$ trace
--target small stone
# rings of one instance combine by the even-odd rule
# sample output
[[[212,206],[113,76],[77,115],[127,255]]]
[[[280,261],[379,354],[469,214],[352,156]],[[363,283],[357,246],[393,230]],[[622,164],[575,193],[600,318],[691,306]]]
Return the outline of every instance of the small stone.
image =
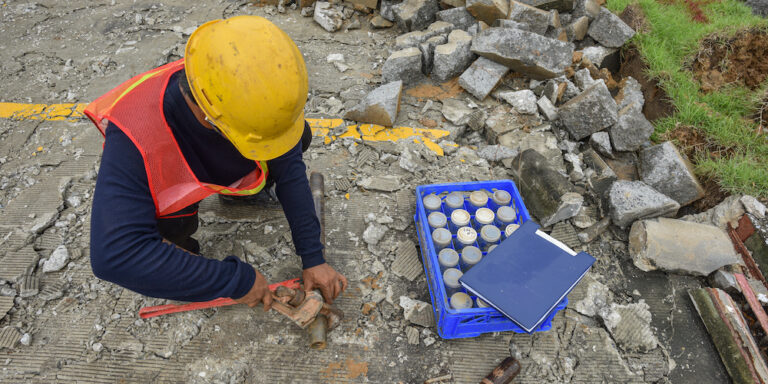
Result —
[[[589,25],[589,21],[588,17],[584,16],[577,19],[566,27],[566,32],[569,41],[579,41],[583,40],[587,33]]]
[[[513,108],[522,114],[536,114],[537,110],[537,103],[536,96],[533,91],[525,89],[527,90],[516,91],[500,92],[498,96],[514,107]]]
[[[445,21],[441,21],[439,20],[434,22],[427,27],[426,32],[431,36],[429,37],[444,35],[448,35],[452,30],[456,29],[452,23]]]
[[[571,43],[565,43],[558,40],[550,39],[531,32],[508,28],[488,28],[477,35],[472,42],[472,52],[504,65],[517,72],[528,75],[536,79],[542,79],[555,77],[563,75],[571,62],[574,48]]]
[[[680,206],[676,201],[659,192],[641,181],[630,181],[620,180],[613,183],[608,193],[608,204],[610,208],[613,223],[622,228],[625,228],[637,220],[662,216],[672,216],[676,213]]]
[[[528,24],[512,20],[506,19],[500,19],[495,21],[494,27],[509,28],[518,29],[526,31],[532,32],[531,28]]]
[[[388,83],[400,80],[405,85],[412,84],[424,78],[421,69],[421,64],[422,56],[421,52],[418,48],[413,47],[401,50],[393,53],[385,62],[382,67],[382,81]]]
[[[303,7],[300,12],[301,16],[304,17],[312,17],[314,13],[314,8],[310,6],[306,7]]]
[[[591,76],[589,71],[586,67],[575,72],[574,77],[574,82],[581,90],[585,90],[595,84],[597,82]]]
[[[618,116],[618,120],[608,131],[614,146],[617,151],[635,151],[640,149],[649,141],[650,137],[654,131],[654,127],[645,117],[640,110],[630,105],[619,111]]]
[[[586,244],[591,242],[601,235],[610,225],[610,218],[605,217],[590,227],[583,231],[577,234],[577,236],[582,243]]]
[[[655,349],[658,345],[658,340],[651,329],[650,323],[652,318],[648,305],[641,299],[639,303],[620,305],[613,302],[609,308],[601,309],[600,314],[606,327],[618,345],[627,352],[647,352]]]
[[[406,335],[408,344],[414,345],[418,345],[420,340],[419,339],[419,330],[412,326],[406,326],[405,331]]]
[[[617,16],[605,8],[601,8],[600,12],[596,19],[589,25],[588,35],[604,46],[611,48],[618,48],[623,46],[625,42],[634,36],[635,31]]]
[[[371,26],[376,29],[380,29],[389,28],[393,26],[394,24],[390,21],[387,20],[380,15],[377,15],[370,19]]]
[[[504,106],[500,106],[491,111],[490,116],[486,119],[485,124],[486,128],[485,133],[486,138],[489,143],[500,143],[499,138],[505,134],[521,129],[526,125],[514,114],[510,113],[509,108]]]
[[[358,180],[357,185],[368,190],[373,190],[385,192],[393,192],[402,188],[401,176],[391,175],[384,175],[382,176],[366,177]]]
[[[479,57],[459,78],[459,85],[479,100],[484,100],[491,92],[510,69],[505,66],[483,57]]]
[[[103,350],[103,346],[102,343],[98,342],[93,344],[92,343],[91,349],[96,353],[98,353],[102,351]]]
[[[718,269],[718,270],[711,274],[709,278],[711,282],[713,287],[717,288],[722,289],[732,294],[737,294],[741,292],[741,288],[738,283],[733,273],[726,271],[722,269]]]
[[[463,125],[467,124],[470,115],[472,111],[463,101],[456,99],[447,99],[442,101],[442,106],[441,111],[443,115],[447,120],[456,125]]]
[[[370,93],[356,106],[345,114],[345,118],[359,122],[377,124],[389,127],[393,126],[396,120],[400,107],[400,97],[403,85],[402,81],[396,81],[381,86],[377,88]]]
[[[17,293],[15,289],[9,286],[5,285],[4,285],[0,287],[0,296],[16,297]]]
[[[740,198],[740,201],[743,205],[747,213],[752,215],[759,219],[765,218],[766,212],[766,206],[760,202],[753,196],[745,195]]]
[[[617,48],[611,48],[600,46],[593,46],[582,49],[583,59],[588,59],[592,63],[598,68],[601,68],[606,58],[618,52]]]
[[[415,300],[405,296],[400,296],[399,306],[404,309],[404,318],[411,323],[424,327],[429,327],[434,326],[434,319],[432,305],[428,303],[417,300]]]
[[[661,270],[669,272],[690,274],[700,276],[706,276],[718,269],[727,265],[740,263],[740,258],[736,253],[728,235],[721,229],[711,225],[694,223],[682,220],[663,218],[636,221],[629,232],[629,251],[635,266],[644,271]]]
[[[435,15],[439,10],[439,6],[436,0],[404,0],[403,2],[393,6],[394,20],[400,29],[404,31],[414,31],[423,30],[435,21]]]
[[[29,346],[31,343],[31,335],[28,333],[24,333],[21,337],[19,341],[22,345],[27,346]]]
[[[580,140],[591,135],[593,133],[599,131],[612,125],[618,120],[617,112],[617,106],[604,82],[601,81],[588,88],[576,97],[570,100],[559,108],[559,115],[567,130],[575,140]]]
[[[391,269],[394,274],[403,277],[409,281],[413,281],[422,274],[423,268],[419,260],[418,252],[415,245],[412,241],[407,240],[399,243],[397,247],[395,261],[391,264]]]
[[[512,149],[505,146],[499,145],[490,145],[481,148],[477,151],[477,155],[481,158],[491,162],[495,161],[499,161],[517,156],[518,152],[516,149]]]
[[[594,279],[590,275],[586,275],[584,279],[577,285],[573,292],[576,297],[583,297],[573,304],[573,309],[582,314],[591,317],[595,316],[604,309],[610,307],[613,297],[612,293],[607,286]]]
[[[558,240],[566,245],[571,248],[574,248],[581,245],[574,227],[566,222],[561,221],[555,224],[554,225],[552,230],[550,236]]]
[[[39,293],[39,278],[36,276],[30,274],[23,277],[20,283],[20,289],[19,296],[23,298],[33,297]]]
[[[448,22],[452,24],[457,28],[464,30],[466,30],[473,25],[476,25],[477,21],[472,15],[472,14],[467,11],[466,7],[460,7],[452,8],[439,11],[436,15],[436,19],[442,21]]]
[[[590,146],[594,149],[600,154],[609,158],[613,158],[610,136],[607,132],[596,132],[591,135],[589,142]]]
[[[370,245],[377,245],[384,236],[388,230],[388,227],[381,225],[377,223],[370,223],[366,229],[363,233],[363,240]]]
[[[647,148],[640,152],[640,174],[642,181],[675,200],[682,206],[688,205],[704,196],[704,191],[693,171],[692,165],[683,157],[672,142],[666,142]]]
[[[537,102],[537,106],[539,111],[546,119],[550,121],[556,121],[559,117],[557,108],[552,103],[546,96],[542,96]]]
[[[313,16],[314,21],[318,23],[322,28],[329,32],[333,32],[337,31],[342,27],[344,16],[342,12],[335,6],[328,2],[322,1],[316,1]]]
[[[394,22],[395,20],[395,6],[402,3],[402,0],[380,0],[380,15],[386,20]]]
[[[69,261],[69,254],[66,247],[63,245],[59,245],[51,254],[48,259],[44,261],[43,268],[43,272],[47,273],[50,272],[55,272],[60,270],[66,266]]]
[[[552,16],[550,12],[513,0],[511,0],[508,18],[510,20],[527,25],[529,31],[543,36],[548,30]]]
[[[644,104],[644,95],[640,84],[635,79],[630,76],[627,76],[618,83],[619,91],[615,99],[615,100],[618,105],[620,110],[628,106],[632,105],[632,108],[642,113],[642,111]]]
[[[509,11],[509,2],[501,0],[466,0],[466,10],[470,13],[479,21],[483,21],[488,25],[493,25],[494,21],[498,19],[506,19]]]
[[[572,14],[572,18],[575,19],[585,16],[591,21],[595,18],[600,14],[601,8],[597,0],[575,0]]]
[[[448,37],[448,43],[435,47],[433,61],[432,77],[436,80],[442,82],[457,76],[466,70],[470,65],[475,57],[470,49],[472,42],[472,37],[466,32],[458,29],[451,32]]]

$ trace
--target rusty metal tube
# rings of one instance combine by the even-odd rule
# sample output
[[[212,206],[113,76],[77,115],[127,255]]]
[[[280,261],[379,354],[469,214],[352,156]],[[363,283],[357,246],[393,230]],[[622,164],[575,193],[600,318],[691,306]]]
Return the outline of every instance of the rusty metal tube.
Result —
[[[309,325],[307,329],[309,337],[310,348],[320,350],[324,349],[327,345],[327,334],[328,320],[326,316],[322,314],[318,314],[314,321]]]
[[[482,380],[479,384],[509,384],[520,373],[521,367],[519,362],[513,357],[507,357]]]

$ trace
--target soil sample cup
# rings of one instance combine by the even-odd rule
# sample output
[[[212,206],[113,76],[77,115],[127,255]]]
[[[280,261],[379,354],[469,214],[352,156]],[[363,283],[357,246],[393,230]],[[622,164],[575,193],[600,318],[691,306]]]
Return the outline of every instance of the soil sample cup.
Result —
[[[452,308],[458,310],[472,308],[473,302],[470,296],[463,292],[458,292],[451,295],[450,300],[450,304]]]
[[[463,271],[467,271],[477,264],[483,258],[482,251],[478,247],[472,246],[467,246],[462,250],[461,257],[461,266]]]
[[[462,193],[458,192],[450,192],[445,198],[446,211],[448,214],[452,213],[455,209],[464,209],[464,197]]]
[[[433,212],[429,214],[428,219],[429,226],[433,229],[441,228],[445,228],[447,225],[447,219],[445,215],[441,212]]]
[[[489,246],[488,245],[487,252],[488,253],[489,253],[493,251],[493,249],[494,249],[499,245],[494,244]]]
[[[505,238],[507,238],[519,228],[520,226],[516,224],[509,224],[505,229]]]
[[[445,228],[436,228],[432,233],[432,238],[435,248],[435,252],[439,252],[443,249],[449,247],[451,242],[452,236],[450,232]]]
[[[439,212],[441,209],[441,205],[442,203],[439,197],[434,194],[425,195],[422,201],[425,209],[428,214],[432,212]]]
[[[458,253],[454,250],[450,248],[445,248],[438,253],[438,260],[440,267],[441,273],[450,268],[457,268],[460,258]]]
[[[496,190],[493,194],[491,198],[496,207],[509,206],[512,198],[510,193],[504,190]]]
[[[455,268],[448,268],[443,273],[443,280],[445,285],[447,297],[451,297],[455,293],[461,291],[461,284],[459,283],[459,279],[463,274],[461,271]]]
[[[505,228],[510,224],[514,223],[517,218],[517,215],[515,209],[509,206],[503,206],[497,209],[496,216],[496,224],[501,228]]]
[[[479,308],[489,308],[490,306],[488,303],[478,297],[477,299],[476,297],[476,306]]]
[[[475,213],[475,226],[476,230],[480,230],[483,226],[493,224],[495,219],[495,215],[491,209],[487,208],[479,208]]]
[[[477,238],[477,231],[470,227],[460,227],[457,232],[457,236],[454,243],[454,248],[457,252],[461,252],[465,247],[475,245]]]
[[[480,241],[481,249],[487,252],[490,246],[497,245],[501,238],[501,231],[496,226],[492,225],[486,225],[481,228],[480,233]]]
[[[450,221],[450,228],[452,232],[456,233],[459,228],[469,226],[471,217],[469,213],[463,209],[455,209],[451,214]]]
[[[470,194],[469,199],[470,204],[469,205],[469,209],[470,213],[474,214],[477,209],[484,207],[488,204],[488,195],[483,191],[475,191]]]

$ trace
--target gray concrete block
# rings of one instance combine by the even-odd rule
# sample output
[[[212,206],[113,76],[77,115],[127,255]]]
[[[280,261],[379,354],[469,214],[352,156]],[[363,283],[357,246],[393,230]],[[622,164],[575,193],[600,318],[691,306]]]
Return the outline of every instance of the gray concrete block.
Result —
[[[596,0],[575,0],[573,10],[571,14],[572,19],[574,20],[579,18],[585,16],[591,21],[599,15],[601,8],[599,4]]]
[[[425,75],[429,75],[432,69],[433,65],[433,60],[434,50],[436,46],[444,44],[447,42],[447,36],[435,36],[420,44],[419,49],[422,55],[422,73]]]
[[[539,111],[546,119],[550,121],[556,121],[559,117],[558,110],[546,96],[542,96],[537,102],[537,106]]]
[[[403,82],[401,81],[396,81],[380,86],[371,92],[356,106],[345,114],[345,119],[347,119],[359,122],[377,124],[385,126],[391,126],[395,123],[400,107],[400,98]]]
[[[620,110],[630,105],[641,113],[644,105],[644,97],[642,89],[638,81],[631,77],[624,77],[619,84],[619,91],[615,98],[615,100],[618,105]]]
[[[595,84],[596,80],[592,79],[589,69],[584,68],[575,72],[574,77],[574,81],[576,85],[583,91]]]
[[[509,10],[509,2],[504,0],[467,0],[466,5],[467,11],[471,13],[478,21],[482,21],[489,25],[494,25],[495,20],[507,18]]]
[[[530,31],[540,35],[544,35],[551,24],[552,16],[550,12],[513,0],[510,1],[508,20],[511,20],[528,25]]]
[[[500,92],[498,96],[511,105],[518,112],[522,114],[536,114],[537,110],[537,102],[536,95],[530,90],[522,90],[518,91],[512,91]]]
[[[379,8],[380,8],[380,14],[382,18],[391,22],[395,22],[395,6],[401,3],[404,0],[381,0]]]
[[[600,81],[584,91],[576,97],[561,106],[559,110],[560,118],[568,131],[574,139],[579,140],[589,136],[593,133],[606,128],[614,124],[618,120],[617,111],[617,106],[606,86],[604,82]]]
[[[483,57],[479,57],[459,78],[459,85],[476,98],[481,101],[486,98],[510,69],[505,66]]]
[[[597,18],[590,24],[588,32],[589,36],[602,45],[611,48],[618,48],[624,45],[625,42],[634,36],[635,31],[625,23],[616,15],[605,8],[601,8],[600,12]]]
[[[475,57],[471,50],[472,37],[466,32],[462,30],[453,30],[448,37],[448,43],[441,45],[435,47],[434,51],[433,60],[432,77],[434,80],[442,82],[458,76],[470,66]]]
[[[392,82],[400,80],[406,85],[414,83],[423,79],[423,74],[421,70],[421,64],[422,56],[421,51],[417,48],[412,47],[406,49],[394,52],[385,62],[382,67],[382,76],[383,82]]]
[[[502,64],[517,72],[528,75],[534,78],[541,79],[556,77],[564,74],[565,70],[571,63],[574,49],[572,44],[544,37],[534,33],[510,28],[488,28],[478,34],[472,42],[472,52]]]
[[[588,149],[582,152],[583,163],[593,171],[588,178],[588,184],[597,195],[602,198],[609,189],[613,183],[617,180],[617,176],[613,170],[594,149]]]
[[[395,39],[395,49],[400,50],[412,47],[417,47],[431,37],[426,31],[413,31],[397,36]]]
[[[693,171],[691,164],[682,156],[672,142],[665,142],[640,151],[640,176],[643,181],[676,201],[682,206],[688,205],[704,196],[704,191]]]
[[[315,3],[313,17],[314,21],[318,23],[322,28],[329,32],[334,32],[340,29],[343,23],[344,16],[341,10],[339,10],[336,6],[324,1],[319,1]]]
[[[673,216],[681,206],[675,201],[641,181],[630,181],[620,180],[613,183],[608,192],[607,198],[612,220],[615,225],[624,228],[630,225],[637,220],[665,216]]]
[[[466,30],[473,25],[477,24],[477,21],[472,14],[467,11],[466,7],[458,7],[439,11],[436,15],[436,20],[448,22],[452,24],[457,28],[464,30]]]
[[[618,120],[609,130],[610,137],[614,147],[618,151],[636,151],[643,147],[644,144],[648,142],[650,137],[654,131],[654,127],[645,117],[642,113],[631,105],[627,106],[618,113]]]
[[[428,27],[431,23],[435,21],[435,15],[440,10],[436,0],[406,0],[401,3],[393,6],[394,20],[400,29],[404,31],[415,31],[422,30]]]
[[[604,156],[611,158],[613,158],[610,136],[608,133],[603,131],[604,132],[599,132],[593,133],[590,137],[589,143],[592,148],[599,153]]]
[[[589,25],[589,20],[587,16],[582,16],[571,23],[566,27],[566,31],[569,41],[579,41],[583,40],[586,35],[588,31]]]

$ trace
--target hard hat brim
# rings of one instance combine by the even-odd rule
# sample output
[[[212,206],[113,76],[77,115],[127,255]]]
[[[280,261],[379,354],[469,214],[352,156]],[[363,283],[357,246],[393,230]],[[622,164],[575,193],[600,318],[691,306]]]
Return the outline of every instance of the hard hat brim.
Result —
[[[285,154],[297,145],[303,134],[305,123],[304,114],[302,111],[297,120],[281,135],[272,138],[260,140],[258,143],[252,143],[245,140],[238,140],[234,138],[227,138],[245,158],[258,161],[265,161],[274,159]]]

